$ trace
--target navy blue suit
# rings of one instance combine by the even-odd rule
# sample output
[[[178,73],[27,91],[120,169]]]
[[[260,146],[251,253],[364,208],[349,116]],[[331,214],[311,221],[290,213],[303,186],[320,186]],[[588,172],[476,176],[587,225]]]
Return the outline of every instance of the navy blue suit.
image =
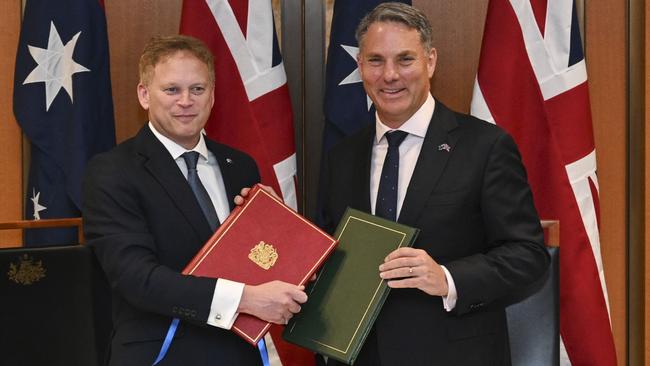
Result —
[[[259,365],[261,360],[258,351],[235,334],[206,324],[216,280],[180,275],[181,271],[212,233],[191,189],[175,161],[146,125],[135,137],[124,142],[111,151],[97,156],[89,163],[84,184],[84,230],[88,244],[92,246],[106,274],[113,291],[113,331],[109,364],[114,365],[150,365],[155,360],[172,318],[180,318],[181,322],[168,354],[160,365]],[[217,158],[231,206],[233,198],[241,189],[259,182],[259,174],[254,161],[244,153],[206,139],[207,147]]]
[[[500,299],[545,274],[549,259],[543,244],[543,234],[518,150],[512,138],[499,127],[466,115],[455,113],[436,100],[435,109],[397,221],[421,230],[414,247],[424,249],[431,257],[450,271],[457,289],[458,301],[453,312],[444,311],[441,297],[429,295],[417,289],[392,289],[356,365],[510,365],[505,311]],[[324,184],[327,188],[322,216],[327,229],[332,233],[347,205],[370,213],[370,166],[375,127],[373,123],[355,135],[347,138],[333,148],[327,157]]]

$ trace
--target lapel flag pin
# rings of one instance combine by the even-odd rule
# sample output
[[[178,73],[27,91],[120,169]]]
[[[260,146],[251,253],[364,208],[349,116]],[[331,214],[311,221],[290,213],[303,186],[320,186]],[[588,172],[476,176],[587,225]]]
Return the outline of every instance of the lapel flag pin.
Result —
[[[226,161],[228,164],[232,164],[233,161],[231,160],[233,159],[227,158],[226,157]]]
[[[444,143],[438,146],[438,151],[442,151],[443,150],[447,152],[450,152],[451,150],[451,146],[446,143]]]

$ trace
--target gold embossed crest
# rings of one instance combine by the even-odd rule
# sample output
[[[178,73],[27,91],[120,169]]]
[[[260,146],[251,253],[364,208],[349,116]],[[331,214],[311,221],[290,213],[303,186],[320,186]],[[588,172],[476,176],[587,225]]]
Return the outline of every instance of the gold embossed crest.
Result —
[[[270,269],[274,265],[278,258],[278,254],[274,247],[270,244],[266,244],[264,241],[260,241],[257,245],[252,248],[248,256],[254,263],[266,270]]]
[[[35,261],[31,256],[24,254],[18,258],[18,263],[10,263],[8,274],[9,279],[19,284],[26,285],[30,285],[40,280],[45,277],[46,270],[43,266],[41,261]]]

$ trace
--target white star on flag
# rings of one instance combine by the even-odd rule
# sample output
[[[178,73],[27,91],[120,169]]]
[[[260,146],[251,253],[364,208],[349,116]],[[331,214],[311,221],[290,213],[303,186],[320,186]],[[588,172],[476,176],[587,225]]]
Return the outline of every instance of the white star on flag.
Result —
[[[72,58],[76,44],[81,32],[74,35],[70,41],[64,45],[53,22],[51,22],[50,30],[47,49],[37,47],[29,45],[29,52],[38,65],[34,69],[27,77],[23,83],[23,85],[30,83],[45,82],[46,102],[46,111],[48,110],[54,99],[58,94],[61,88],[64,88],[73,102],[72,77],[75,73],[91,71],[89,69],[75,62]]]
[[[40,192],[36,193],[33,189],[33,194],[31,200],[32,201],[34,206],[33,210],[33,214],[34,220],[40,220],[40,211],[46,210],[48,208],[47,207],[40,205],[38,201],[39,201],[40,197]]]
[[[352,71],[346,78],[341,81],[338,85],[342,85],[362,82],[360,72],[358,67]],[[357,62],[357,56],[359,52],[359,48],[357,47],[345,45],[342,44],[341,47]],[[372,105],[372,101],[366,93],[367,103],[367,107],[369,111]]]

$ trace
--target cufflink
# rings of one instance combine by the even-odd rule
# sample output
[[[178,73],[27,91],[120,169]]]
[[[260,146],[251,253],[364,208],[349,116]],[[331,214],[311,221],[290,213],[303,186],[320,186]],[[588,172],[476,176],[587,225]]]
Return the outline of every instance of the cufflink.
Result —
[[[221,320],[222,317],[221,314],[216,314],[215,319],[217,320]]]

